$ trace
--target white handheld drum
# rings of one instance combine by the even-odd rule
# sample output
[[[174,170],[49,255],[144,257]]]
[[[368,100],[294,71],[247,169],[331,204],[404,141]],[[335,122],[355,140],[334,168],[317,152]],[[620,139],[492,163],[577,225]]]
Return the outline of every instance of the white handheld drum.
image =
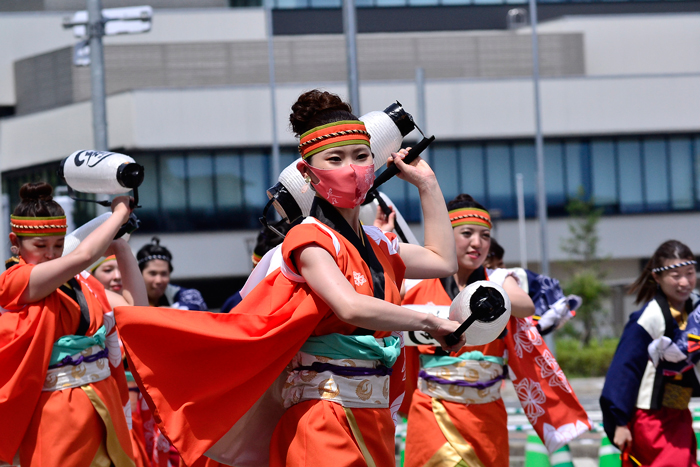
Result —
[[[123,154],[104,151],[79,150],[64,159],[61,163],[59,174],[73,190],[85,193],[104,194],[122,194],[138,187],[143,182],[144,174],[143,166],[136,163],[133,158]]]

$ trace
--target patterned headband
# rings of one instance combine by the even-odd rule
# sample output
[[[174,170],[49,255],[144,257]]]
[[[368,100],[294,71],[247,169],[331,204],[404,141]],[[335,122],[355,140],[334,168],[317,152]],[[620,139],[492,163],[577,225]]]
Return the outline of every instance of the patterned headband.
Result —
[[[169,263],[171,262],[171,258],[165,255],[150,255],[141,259],[137,262],[139,265],[147,262],[153,260],[157,259],[165,261]]]
[[[348,120],[344,121],[339,121],[316,127],[301,135],[298,149],[304,160],[319,152],[329,148],[349,145],[360,144],[370,146],[370,136],[366,129],[364,123],[358,120]]]
[[[683,262],[672,265],[661,267],[656,268],[652,269],[653,274],[654,273],[658,273],[673,269],[674,269],[689,265],[693,265],[697,264],[697,261],[693,260]]]
[[[95,265],[90,268],[90,273],[94,273],[98,267],[99,267],[103,264],[109,261],[116,260],[116,256],[115,255],[111,255],[111,256],[106,257],[97,262]]]
[[[11,226],[12,232],[19,236],[29,237],[46,236],[65,236],[67,229],[66,216],[46,217],[24,217],[11,215]]]
[[[476,225],[492,229],[492,224],[488,211],[476,208],[460,208],[449,211],[449,215],[453,228],[464,225]]]

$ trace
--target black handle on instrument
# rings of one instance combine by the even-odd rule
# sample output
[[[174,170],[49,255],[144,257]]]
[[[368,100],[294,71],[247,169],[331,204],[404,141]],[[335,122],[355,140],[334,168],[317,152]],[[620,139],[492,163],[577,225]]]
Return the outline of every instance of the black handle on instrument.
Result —
[[[445,336],[445,341],[448,346],[452,346],[456,345],[459,341],[462,334],[467,330],[469,326],[475,322],[477,318],[476,314],[472,313],[455,331]]]
[[[403,160],[404,163],[409,164],[413,161],[436,139],[432,136],[428,138],[424,138],[415,146],[410,149]],[[391,165],[384,170],[379,176],[377,176],[371,190],[377,189],[381,185],[400,172],[396,165]]]

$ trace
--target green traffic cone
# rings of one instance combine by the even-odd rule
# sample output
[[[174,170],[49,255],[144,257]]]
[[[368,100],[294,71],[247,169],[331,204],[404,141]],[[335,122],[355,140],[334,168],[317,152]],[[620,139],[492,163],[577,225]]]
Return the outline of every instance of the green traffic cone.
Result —
[[[528,434],[525,450],[525,467],[551,467],[548,451],[537,434]]]
[[[621,467],[620,451],[617,447],[612,444],[607,436],[604,436],[601,440],[601,444],[599,450],[599,467]]]
[[[574,467],[573,460],[570,449],[568,445],[564,445],[564,446],[553,453],[550,457],[550,461],[551,467]]]

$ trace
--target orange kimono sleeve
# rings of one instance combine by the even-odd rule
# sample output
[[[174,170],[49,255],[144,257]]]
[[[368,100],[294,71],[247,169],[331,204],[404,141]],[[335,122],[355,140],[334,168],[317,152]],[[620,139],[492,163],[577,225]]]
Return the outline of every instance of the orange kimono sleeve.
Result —
[[[195,311],[145,307],[119,307],[115,309],[116,320],[134,376],[162,432],[178,450],[187,464],[192,464],[228,433],[275,381],[329,310],[326,304],[303,284],[289,279],[278,270],[265,277],[230,314],[218,314]],[[313,243],[323,247],[336,258],[336,250],[331,238],[318,227],[306,224],[298,226],[291,230],[283,245],[285,260],[294,275],[291,253],[296,248]]]
[[[11,464],[28,427],[40,396],[50,359],[56,326],[55,314],[42,304],[52,301],[49,297],[38,304],[21,305],[18,300],[28,285],[32,265],[21,264],[11,268],[0,275],[0,306],[4,309],[0,317],[0,403],[0,430],[0,459]]]

